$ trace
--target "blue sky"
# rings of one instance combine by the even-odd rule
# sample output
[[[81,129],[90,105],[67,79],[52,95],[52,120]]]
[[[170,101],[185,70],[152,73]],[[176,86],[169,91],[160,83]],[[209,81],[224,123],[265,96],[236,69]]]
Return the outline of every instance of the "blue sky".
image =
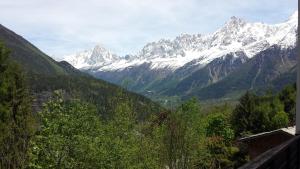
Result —
[[[287,19],[291,14],[297,10],[297,0],[0,0],[0,23],[24,37],[45,52],[51,56],[59,57],[63,55],[72,53],[91,48],[96,44],[101,44],[115,53],[122,55],[131,53],[135,53],[143,47],[146,43],[164,38],[173,38],[183,33],[199,33],[204,34],[213,32],[220,27],[232,16],[236,16],[250,22],[278,23]]]

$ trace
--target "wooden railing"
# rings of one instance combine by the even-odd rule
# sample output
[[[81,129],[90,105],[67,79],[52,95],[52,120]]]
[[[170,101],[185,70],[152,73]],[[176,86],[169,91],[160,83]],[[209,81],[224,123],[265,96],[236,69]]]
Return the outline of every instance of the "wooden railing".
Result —
[[[278,146],[273,148],[262,154],[253,160],[241,167],[239,168],[242,169],[300,169],[300,136],[295,136],[295,137],[288,141]]]

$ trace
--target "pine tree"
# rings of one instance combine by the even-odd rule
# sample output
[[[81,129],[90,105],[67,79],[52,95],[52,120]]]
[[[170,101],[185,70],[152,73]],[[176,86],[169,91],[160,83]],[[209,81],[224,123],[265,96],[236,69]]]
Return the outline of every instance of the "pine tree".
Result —
[[[231,122],[234,128],[236,135],[242,135],[246,132],[251,131],[251,126],[252,128],[253,124],[250,118],[250,117],[254,111],[256,105],[255,104],[256,96],[253,94],[249,92],[246,93],[246,94],[241,97],[238,104],[233,112],[232,118],[232,122]]]
[[[291,122],[290,126],[291,125],[294,125],[295,121],[295,117],[296,103],[296,85],[287,85],[279,94],[279,98],[284,105],[284,110],[288,115]]]
[[[5,48],[3,44],[0,44],[0,134],[0,168],[11,169],[20,168],[24,168],[28,162],[28,157],[29,141],[35,127],[34,123],[34,119],[31,110],[31,99],[29,95],[28,89],[26,88],[25,79],[19,66],[9,60],[9,51]]]

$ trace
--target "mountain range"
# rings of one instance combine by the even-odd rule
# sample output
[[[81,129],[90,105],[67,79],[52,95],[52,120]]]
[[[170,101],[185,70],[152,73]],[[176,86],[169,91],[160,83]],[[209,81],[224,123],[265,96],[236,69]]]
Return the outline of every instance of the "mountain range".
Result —
[[[68,62],[77,68],[92,75],[97,78],[102,79],[127,88],[132,91],[137,92],[152,98],[177,97],[184,99],[195,96],[203,100],[224,98],[227,99],[234,98],[247,90],[259,90],[269,88],[280,88],[286,83],[295,81],[296,51],[296,34],[298,26],[298,11],[297,11],[285,21],[277,24],[251,23],[236,17],[231,17],[225,24],[225,25],[213,33],[205,35],[199,34],[183,34],[172,40],[164,39],[146,44],[138,53],[124,56],[118,56],[106,49],[101,45],[96,45],[95,48],[63,57]]]

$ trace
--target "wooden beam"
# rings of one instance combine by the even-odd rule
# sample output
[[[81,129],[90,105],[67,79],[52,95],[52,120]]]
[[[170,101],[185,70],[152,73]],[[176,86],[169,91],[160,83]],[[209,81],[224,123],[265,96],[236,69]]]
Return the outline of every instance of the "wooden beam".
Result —
[[[296,44],[297,52],[297,61],[298,59],[297,68],[297,97],[296,114],[296,134],[299,135],[300,135],[300,58],[299,41],[299,28],[298,26],[297,34],[297,46]],[[298,21],[298,25],[299,25],[299,19]],[[299,12],[298,15],[299,17]]]

